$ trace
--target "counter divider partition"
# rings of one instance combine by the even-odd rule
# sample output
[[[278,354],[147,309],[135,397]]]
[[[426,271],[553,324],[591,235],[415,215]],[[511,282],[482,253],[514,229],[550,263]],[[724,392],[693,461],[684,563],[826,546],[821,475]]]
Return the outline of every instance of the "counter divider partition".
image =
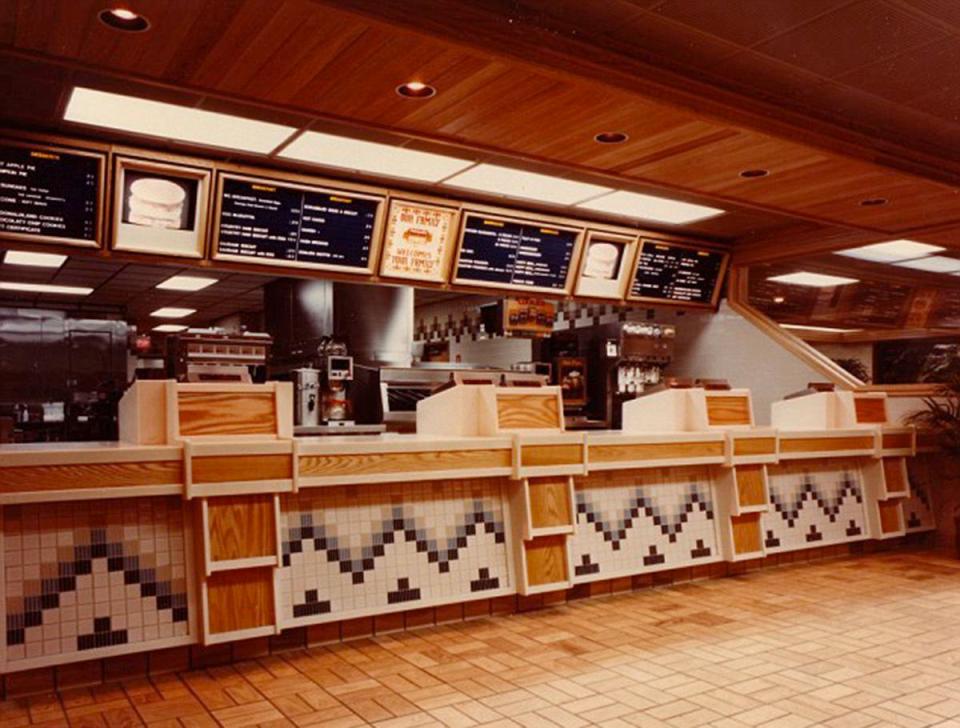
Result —
[[[917,451],[914,429],[880,421],[882,396],[858,407],[856,401],[798,398],[774,407],[775,427],[755,427],[749,391],[670,390],[637,399],[624,407],[624,432],[565,432],[559,389],[458,385],[419,403],[417,435],[293,439],[289,434],[291,388],[277,384],[235,386],[138,382],[120,402],[122,443],[0,447],[0,504],[9,558],[40,566],[4,571],[6,593],[23,595],[0,605],[12,629],[1,654],[3,672],[188,644],[213,645],[331,623],[397,623],[392,615],[433,608],[469,614],[510,596],[536,600],[548,592],[588,590],[600,582],[633,583],[657,572],[686,569],[709,575],[715,565],[899,535],[906,532],[902,504],[911,491],[905,460]],[[58,581],[55,593],[46,576],[64,568],[78,570],[75,580]],[[69,604],[73,598],[94,602],[96,624]],[[108,591],[91,581],[93,572],[111,574]],[[47,624],[57,625],[60,638],[44,637]],[[68,546],[34,548],[34,540]]]

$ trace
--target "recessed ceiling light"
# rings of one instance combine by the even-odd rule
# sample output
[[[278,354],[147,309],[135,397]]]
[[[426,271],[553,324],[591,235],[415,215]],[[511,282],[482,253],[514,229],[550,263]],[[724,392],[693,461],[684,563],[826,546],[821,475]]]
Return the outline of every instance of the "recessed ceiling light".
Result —
[[[395,90],[397,94],[405,98],[416,99],[424,99],[432,97],[437,93],[434,87],[419,81],[413,81],[397,86]]]
[[[151,137],[174,140],[220,148],[266,154],[275,149],[297,131],[294,127],[251,119],[179,105],[81,87],[74,87],[64,114],[65,121],[98,127],[118,130]]]
[[[178,333],[187,330],[188,326],[184,325],[170,324],[162,324],[152,328],[153,331],[163,333]]]
[[[98,14],[98,17],[101,22],[113,29],[129,32],[143,32],[150,28],[150,24],[147,18],[132,11],[126,8],[119,7],[101,10]]]
[[[723,214],[725,210],[643,194],[619,190],[595,199],[579,203],[578,207],[651,221],[672,224],[685,224],[707,219]]]
[[[756,169],[747,169],[740,172],[739,175],[741,178],[750,179],[760,178],[768,176],[770,174],[768,169],[754,168]]]
[[[493,164],[479,164],[455,176],[443,181],[443,185],[464,189],[468,189],[504,197],[524,199],[560,205],[570,205],[611,191],[610,188],[542,174],[525,171]]]
[[[318,132],[306,132],[295,139],[279,153],[280,157],[314,163],[319,165],[425,182],[437,182],[471,166],[473,161],[464,159]]]
[[[767,280],[786,284],[810,287],[830,287],[858,283],[860,279],[809,272],[796,272],[794,273],[785,274],[769,277]]]
[[[5,290],[19,292],[85,296],[93,292],[94,288],[86,287],[69,286],[46,284],[6,282],[0,281],[0,290]]]
[[[618,144],[626,141],[630,138],[625,132],[603,132],[596,135],[594,139],[597,143],[606,144]]]
[[[785,297],[781,296],[775,296],[772,301],[776,304],[781,304],[785,302]]]
[[[943,247],[905,239],[901,239],[864,246],[835,252],[839,255],[873,262],[888,263],[920,257],[943,251]]]
[[[196,313],[196,309],[173,307],[162,307],[152,312],[150,315],[159,318],[168,318],[173,319],[186,317]]]
[[[186,275],[176,275],[158,284],[156,288],[165,290],[188,291],[198,291],[217,283],[219,279],[214,278]]]
[[[854,329],[840,328],[794,324],[781,324],[782,328],[795,330],[832,333],[852,333],[861,331],[864,329]]]
[[[859,201],[859,206],[867,207],[882,206],[887,204],[888,200],[885,198],[870,198]]]
[[[942,273],[951,273],[960,272],[960,259],[951,258],[943,256],[930,256],[928,257],[898,262],[894,264],[900,267],[905,267],[929,272]]]
[[[67,256],[58,254],[30,252],[26,251],[9,250],[5,252],[4,263],[12,265],[28,266],[50,268],[59,268],[66,261]]]

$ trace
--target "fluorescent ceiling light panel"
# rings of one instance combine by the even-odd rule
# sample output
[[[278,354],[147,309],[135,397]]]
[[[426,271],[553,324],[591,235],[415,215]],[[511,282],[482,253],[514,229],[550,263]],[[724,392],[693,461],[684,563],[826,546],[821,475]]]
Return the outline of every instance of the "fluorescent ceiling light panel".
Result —
[[[953,273],[960,272],[960,259],[951,258],[943,256],[929,256],[931,257],[921,258],[914,260],[902,261],[894,265],[930,272],[939,273]]]
[[[173,319],[186,317],[196,313],[196,309],[173,307],[162,307],[152,312],[151,316],[159,318],[168,318]]]
[[[50,268],[59,268],[66,261],[67,256],[58,254],[40,253],[24,251],[7,250],[4,259],[4,263],[12,265],[28,266]]]
[[[188,326],[184,325],[170,324],[164,324],[153,327],[152,331],[163,333],[178,333],[187,330]]]
[[[218,282],[219,279],[206,277],[186,275],[176,275],[158,284],[155,288],[166,290],[187,291],[192,292],[204,289]]]
[[[944,251],[944,247],[905,239],[901,239],[839,251],[835,254],[878,263],[889,263],[916,258]]]
[[[711,218],[723,214],[725,210],[644,194],[620,190],[599,198],[580,203],[578,207],[639,219],[670,224],[687,224]]]
[[[6,282],[0,281],[0,290],[31,293],[36,293],[85,296],[93,292],[94,288],[46,284],[26,283]]]
[[[473,165],[472,161],[443,155],[323,133],[308,131],[296,138],[277,155],[281,157],[314,163],[319,165],[423,182],[437,182]]]
[[[767,280],[786,284],[810,287],[830,287],[850,284],[859,282],[860,279],[809,272],[796,272],[794,273],[786,274],[770,277]]]
[[[504,197],[524,199],[567,206],[610,192],[611,188],[552,176],[524,171],[492,164],[479,164],[443,182],[447,186],[477,191]]]
[[[831,333],[852,333],[862,331],[862,329],[852,329],[828,327],[793,324],[781,324],[782,328],[794,330]]]
[[[65,121],[118,130],[153,137],[182,141],[214,147],[267,154],[276,148],[298,130],[294,127],[250,119],[227,114],[80,87],[74,87],[64,114]]]

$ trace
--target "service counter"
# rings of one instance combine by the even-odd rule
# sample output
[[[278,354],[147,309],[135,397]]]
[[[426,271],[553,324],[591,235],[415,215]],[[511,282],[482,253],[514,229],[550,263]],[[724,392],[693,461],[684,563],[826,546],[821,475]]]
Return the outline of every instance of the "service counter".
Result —
[[[0,505],[3,511],[3,609],[7,627],[0,669],[4,672],[196,643],[207,645],[280,633],[283,629],[515,595],[532,595],[599,581],[903,533],[902,501],[911,493],[903,463],[914,451],[913,431],[876,422],[816,427],[798,415],[796,430],[785,427],[789,407],[779,410],[777,427],[754,427],[749,391],[672,390],[633,401],[625,407],[623,432],[564,432],[559,389],[461,385],[420,402],[417,435],[292,438],[289,384],[233,385],[138,382],[120,404],[122,442],[0,446]]]

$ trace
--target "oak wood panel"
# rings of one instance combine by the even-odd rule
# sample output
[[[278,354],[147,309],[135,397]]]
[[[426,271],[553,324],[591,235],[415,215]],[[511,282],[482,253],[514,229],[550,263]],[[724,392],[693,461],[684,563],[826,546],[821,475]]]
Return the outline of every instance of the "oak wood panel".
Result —
[[[885,449],[908,449],[912,447],[912,436],[908,433],[884,433],[882,436],[882,447]]]
[[[878,502],[878,506],[881,530],[883,534],[895,533],[903,530],[902,523],[901,499],[891,499]]]
[[[760,513],[751,513],[730,517],[733,539],[734,552],[738,555],[762,552],[762,547],[760,521]]]
[[[751,424],[750,398],[737,396],[723,397],[706,395],[706,402],[708,423],[713,426],[740,425],[747,425]]]
[[[904,463],[903,458],[883,458],[882,463],[887,493],[905,493],[908,489],[908,485],[904,473]]]
[[[861,424],[874,424],[883,423],[887,422],[886,405],[885,400],[881,398],[871,397],[854,397],[854,403],[857,422]]]
[[[214,634],[229,632],[275,624],[273,596],[273,568],[267,567],[218,572],[213,573],[206,581],[207,591],[209,630]]]
[[[733,451],[734,455],[762,455],[775,453],[776,449],[776,438],[734,438],[733,443]]]
[[[739,506],[744,507],[762,506],[766,504],[764,481],[764,465],[739,465],[735,471]]]
[[[277,430],[277,419],[274,393],[187,392],[181,391],[178,395],[179,431],[182,436],[262,434],[275,434]]]
[[[726,445],[721,441],[703,441],[701,442],[654,443],[615,445],[593,445],[589,447],[589,461],[599,463],[673,459],[680,459],[723,456]]]
[[[207,499],[210,554],[212,561],[220,561],[276,555],[276,520],[274,510],[274,497],[269,495],[215,497]]]
[[[558,400],[555,394],[525,394],[517,395],[498,392],[496,396],[497,406],[498,425],[500,429],[508,430],[519,429],[562,429],[562,414],[559,409]]]
[[[267,455],[231,455],[200,457],[193,458],[191,462],[193,483],[213,483],[278,480],[287,480],[292,478],[293,466],[291,454],[269,454]]]
[[[580,444],[557,444],[553,445],[522,445],[520,459],[522,466],[530,467],[558,465],[578,464],[583,462],[583,450]]]
[[[311,455],[299,457],[299,473],[301,477],[323,477],[349,475],[365,475],[395,473],[401,474],[453,470],[468,470],[492,468],[509,468],[512,464],[512,453],[510,449],[480,449],[470,450],[429,451],[402,453],[358,453],[343,455]]]
[[[182,484],[184,480],[182,461],[169,461],[59,465],[44,465],[4,468],[0,469],[0,493],[11,493],[71,489],[91,489],[130,486],[145,486],[175,484]]]
[[[852,437],[821,437],[799,438],[782,438],[780,442],[780,453],[819,452],[826,452],[869,449],[873,449],[873,438],[869,436],[854,436]]]
[[[532,478],[528,482],[531,524],[533,528],[548,528],[569,525],[573,525],[573,506],[570,500],[570,488],[568,479],[563,476],[553,478]]]
[[[522,543],[525,550],[527,565],[527,581],[530,586],[537,586],[560,583],[567,581],[567,565],[565,541],[565,536],[544,536]]]

